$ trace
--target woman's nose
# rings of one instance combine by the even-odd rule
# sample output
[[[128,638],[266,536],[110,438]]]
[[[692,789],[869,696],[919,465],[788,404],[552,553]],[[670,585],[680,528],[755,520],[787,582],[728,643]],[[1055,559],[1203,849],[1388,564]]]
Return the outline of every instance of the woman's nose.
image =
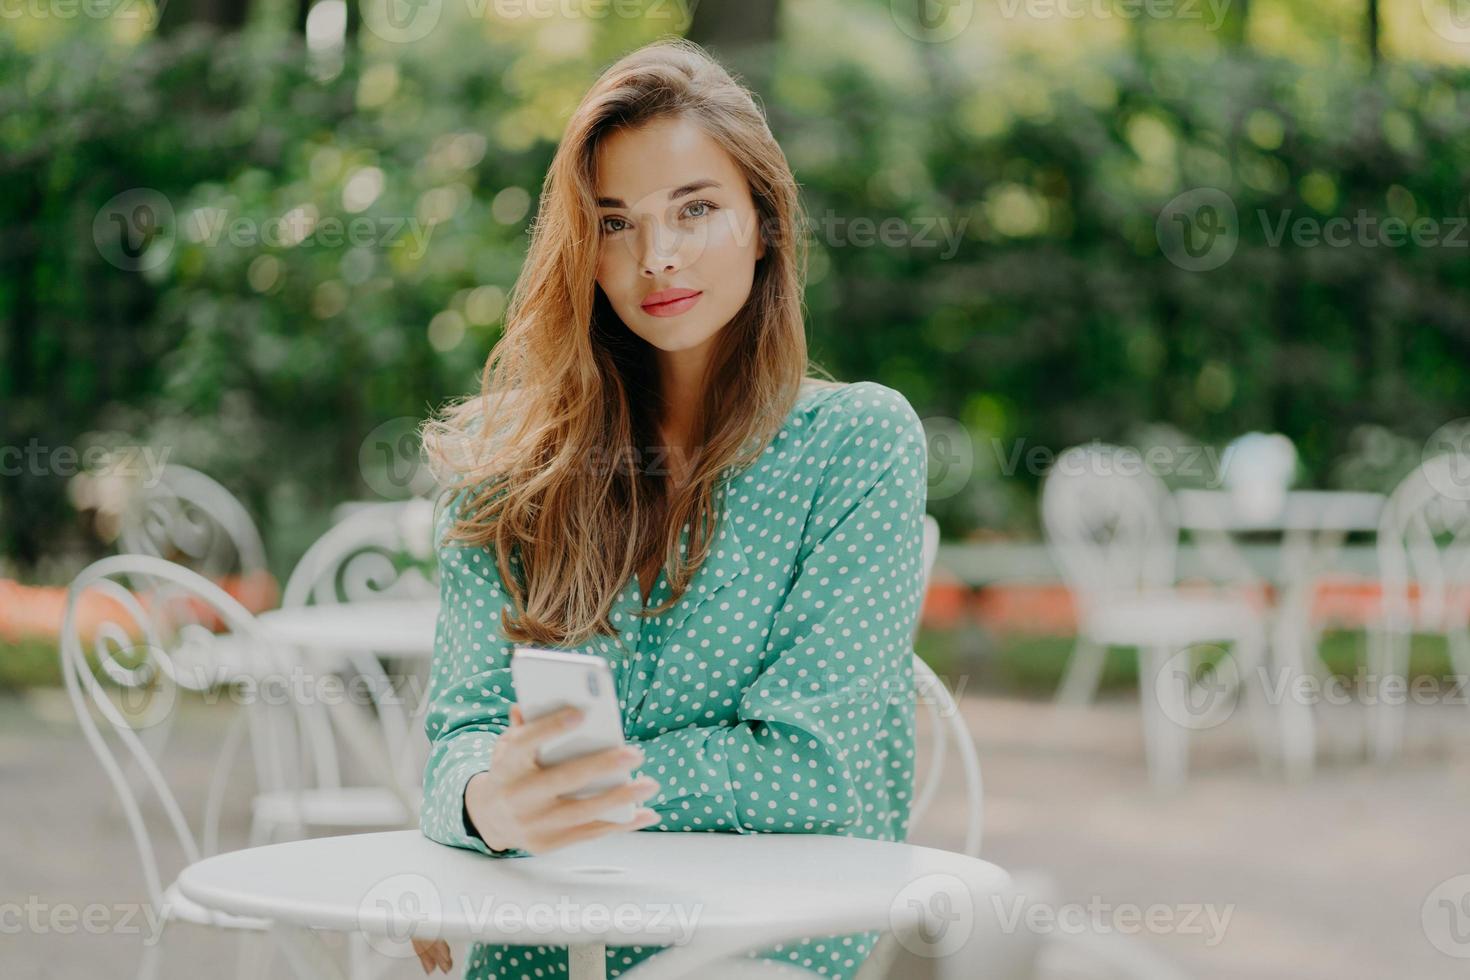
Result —
[[[678,252],[682,238],[676,231],[655,227],[649,234],[645,235],[641,250],[640,263],[642,274],[649,277],[664,275],[678,270]]]

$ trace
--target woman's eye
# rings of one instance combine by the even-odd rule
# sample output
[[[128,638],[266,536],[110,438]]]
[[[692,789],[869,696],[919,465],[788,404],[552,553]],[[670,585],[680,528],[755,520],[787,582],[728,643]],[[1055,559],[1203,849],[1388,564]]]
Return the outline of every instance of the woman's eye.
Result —
[[[602,228],[604,232],[613,233],[624,230],[627,226],[627,222],[622,218],[615,216],[607,216],[602,219]]]
[[[683,210],[683,214],[687,217],[696,218],[705,216],[716,209],[716,205],[708,201],[701,200],[689,203]]]

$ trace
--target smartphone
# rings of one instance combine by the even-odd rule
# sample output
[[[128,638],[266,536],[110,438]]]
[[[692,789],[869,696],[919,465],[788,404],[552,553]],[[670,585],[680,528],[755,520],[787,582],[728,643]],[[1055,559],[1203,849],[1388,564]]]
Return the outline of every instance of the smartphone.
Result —
[[[584,712],[581,724],[542,743],[537,752],[538,764],[549,766],[624,744],[622,721],[613,677],[606,660],[595,656],[529,647],[515,647],[511,660],[512,678],[521,715],[527,723],[570,705]],[[562,799],[583,799],[627,783],[626,774],[614,772],[596,779],[581,789],[563,795]],[[632,821],[637,807],[631,803],[610,808],[598,814],[596,819],[620,824]]]

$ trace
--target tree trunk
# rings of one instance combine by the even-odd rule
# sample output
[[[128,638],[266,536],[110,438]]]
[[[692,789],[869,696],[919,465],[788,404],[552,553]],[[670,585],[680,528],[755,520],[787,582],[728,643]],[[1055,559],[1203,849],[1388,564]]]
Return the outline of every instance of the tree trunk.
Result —
[[[1366,44],[1371,65],[1375,67],[1381,62],[1381,26],[1379,4],[1378,0],[1367,0],[1366,19]]]
[[[224,31],[237,31],[245,25],[250,11],[250,0],[161,0],[157,30],[159,34],[167,34],[193,23],[209,25]]]
[[[704,47],[724,64],[742,76],[747,86],[759,93],[764,91],[771,76],[771,59],[778,32],[780,0],[743,0],[739,3],[705,1],[695,6],[687,37]]]

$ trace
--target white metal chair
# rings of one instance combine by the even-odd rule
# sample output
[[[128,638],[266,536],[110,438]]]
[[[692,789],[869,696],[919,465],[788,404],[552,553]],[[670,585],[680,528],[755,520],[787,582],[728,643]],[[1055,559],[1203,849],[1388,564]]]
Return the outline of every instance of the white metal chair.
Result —
[[[1050,901],[1052,883],[1042,875],[1019,876],[1012,888],[997,896],[976,896],[973,937],[941,967],[928,973],[933,976],[974,977],[978,968],[988,980],[1034,980],[1095,975],[1094,968],[1103,966],[1115,980],[1182,980],[1184,975],[1140,945],[1115,936],[1058,934],[1049,937],[1001,923],[994,910],[1013,907],[1014,900],[1029,905]],[[916,693],[934,721],[934,740],[928,776],[911,809],[910,826],[917,824],[934,798],[942,775],[946,743],[952,739],[962,761],[968,810],[964,854],[979,857],[983,826],[983,785],[981,769],[973,739],[949,690],[927,664],[915,653],[914,662]],[[787,963],[736,955],[702,957],[695,949],[683,960],[665,953],[634,968],[627,976],[650,980],[696,975],[711,980],[738,980],[815,978],[820,975]],[[895,966],[904,955],[902,940],[886,931],[856,974],[857,980],[877,980],[896,975]],[[926,593],[937,555],[940,538],[938,523],[927,513],[924,519],[923,568]]]
[[[293,797],[271,796],[258,801],[257,815],[266,828],[294,828],[300,834],[314,827],[396,828],[415,825],[420,796],[422,724],[414,724],[422,703],[403,708],[391,682],[371,650],[353,651],[344,664],[306,649],[298,652],[317,670],[351,669],[365,678],[374,701],[377,725],[366,725],[351,704],[329,714],[313,704],[305,722],[318,760],[314,790]],[[405,502],[374,504],[357,508],[315,542],[298,563],[283,592],[283,608],[383,599],[434,598],[438,587],[418,567],[401,568],[402,555],[432,556],[432,503],[417,499]],[[372,786],[343,786],[334,730],[354,756],[376,779]]]
[[[1133,450],[1096,444],[1070,448],[1059,456],[1044,483],[1041,506],[1049,548],[1078,606],[1078,642],[1057,699],[1063,704],[1085,700],[1096,687],[1108,647],[1137,647],[1146,752],[1150,778],[1160,788],[1180,784],[1188,772],[1188,731],[1217,724],[1221,713],[1234,708],[1235,697],[1252,688],[1250,703],[1258,746],[1264,761],[1272,756],[1274,743],[1262,677],[1266,634],[1262,614],[1240,597],[1179,590],[1175,584],[1177,525],[1170,495]],[[1235,678],[1223,658],[1206,684],[1196,679],[1191,650],[1204,644],[1230,644]],[[1283,718],[1287,744],[1300,746],[1301,725],[1309,738],[1311,720],[1287,708]]]
[[[916,652],[913,658],[914,685],[917,702],[925,707],[931,722],[932,745],[925,778],[910,809],[910,831],[921,822],[934,800],[943,781],[944,766],[951,741],[961,763],[967,811],[962,854],[979,857],[983,832],[983,780],[981,767],[974,741],[957,703],[946,685]],[[857,974],[858,980],[875,980],[886,975],[898,951],[897,939],[890,933],[884,933]],[[927,593],[938,551],[940,536],[938,522],[927,513],[924,517],[922,557],[923,565],[923,591]],[[914,636],[918,633],[917,621]]]
[[[927,710],[932,723],[934,741],[926,778],[911,807],[910,824],[916,826],[927,812],[940,788],[950,742],[959,756],[966,794],[967,818],[962,854],[979,857],[983,832],[983,782],[981,766],[973,738],[955,700],[945,684],[919,656],[914,654],[915,693]],[[938,522],[927,513],[924,518],[924,590],[927,594],[938,552],[940,537]]]
[[[1396,487],[1382,515],[1377,541],[1381,594],[1380,611],[1369,631],[1369,672],[1379,680],[1372,716],[1372,746],[1375,759],[1385,762],[1397,754],[1402,745],[1410,645],[1413,634],[1444,636],[1457,676],[1470,678],[1470,486],[1464,476],[1470,472],[1470,455],[1445,454],[1426,461]],[[1399,684],[1398,694],[1385,689],[1385,681]]]
[[[244,576],[267,572],[264,544],[256,525],[240,501],[218,482],[198,471],[172,463],[165,467],[156,485],[140,487],[131,500],[120,529],[120,540],[123,552],[158,557],[181,564],[213,580],[235,572]]]
[[[138,485],[129,500],[120,526],[119,543],[121,553],[154,557],[180,564],[217,583],[234,574],[242,587],[264,588],[270,580],[260,531],[246,509],[231,492],[208,475],[184,466],[172,464],[165,466],[156,483]],[[154,756],[162,753],[172,730],[172,717],[141,734]],[[217,650],[209,654],[210,668],[223,675],[247,669],[248,663],[233,663],[229,650]],[[126,762],[127,777],[137,790],[141,790],[134,765]],[[141,591],[154,584],[137,578],[130,584]],[[226,742],[227,751],[237,743],[233,740]],[[220,759],[220,765],[227,766],[230,760]]]
[[[200,837],[195,835],[155,756],[138,732],[174,712],[181,693],[206,689],[216,678],[191,656],[206,620],[215,619],[236,641],[236,653],[258,659],[261,674],[279,666],[273,649],[247,610],[217,586],[185,568],[153,557],[128,555],[104,559],[83,570],[68,592],[60,645],[62,673],[80,728],[115,790],[141,861],[148,898],[167,924],[182,922],[251,934],[264,933],[268,921],[211,912],[186,899],[166,880],[143,807],[150,795],[164,814],[166,842],[191,863],[215,851],[228,770],[215,769],[205,804]],[[279,788],[290,776],[280,763],[295,748],[280,741],[291,728],[274,723],[252,727],[259,778]],[[97,664],[97,673],[88,662],[79,614],[83,601],[102,602],[109,611],[92,630],[91,645]],[[161,943],[146,946],[139,977],[156,976]],[[120,755],[142,773],[148,794],[141,798],[120,763]],[[245,973],[264,947],[251,948],[242,941],[240,966]],[[143,577],[157,586],[144,598],[133,592],[125,584]],[[280,711],[261,699],[255,699],[245,711]],[[105,736],[98,717],[111,729],[112,740]]]

